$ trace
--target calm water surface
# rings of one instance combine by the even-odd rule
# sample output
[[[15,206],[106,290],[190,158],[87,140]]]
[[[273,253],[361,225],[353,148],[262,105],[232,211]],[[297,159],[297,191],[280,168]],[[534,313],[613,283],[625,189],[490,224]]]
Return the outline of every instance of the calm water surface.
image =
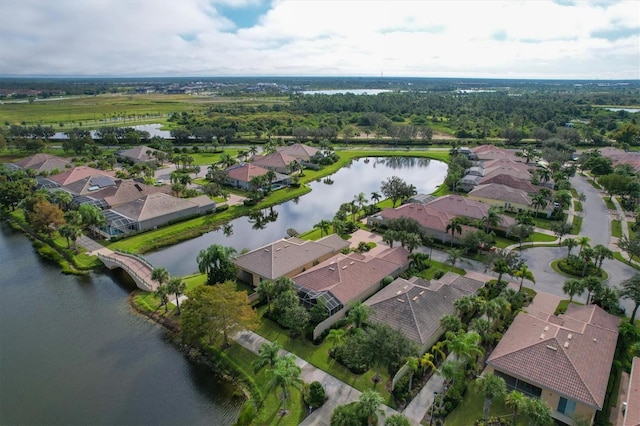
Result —
[[[331,220],[341,204],[352,201],[357,193],[364,192],[368,200],[373,191],[380,193],[381,182],[395,175],[416,186],[418,193],[431,193],[443,182],[447,171],[447,165],[442,162],[428,159],[388,157],[380,158],[359,159],[330,177],[335,182],[331,185],[318,181],[310,184],[312,191],[296,200],[290,201],[264,211],[265,222],[243,217],[230,222],[232,234],[228,235],[222,229],[176,245],[144,255],[155,266],[166,267],[172,275],[187,275],[198,271],[196,259],[198,252],[214,243],[232,247],[239,251],[256,248],[286,236],[287,229],[293,228],[300,232],[307,231],[322,219]],[[269,217],[276,221],[268,221]]]
[[[230,396],[231,390],[215,381],[211,373],[191,364],[172,346],[163,340],[163,330],[155,324],[131,312],[127,300],[132,288],[110,274],[95,274],[85,277],[64,276],[57,267],[41,260],[23,235],[0,223],[0,405],[0,424],[119,425],[199,425],[230,425],[236,420],[242,402]]]

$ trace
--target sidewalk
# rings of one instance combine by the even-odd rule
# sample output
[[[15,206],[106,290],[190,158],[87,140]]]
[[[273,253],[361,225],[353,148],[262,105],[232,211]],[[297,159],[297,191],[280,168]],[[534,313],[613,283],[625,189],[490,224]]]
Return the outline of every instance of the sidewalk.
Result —
[[[308,383],[315,381],[322,383],[328,399],[323,406],[313,412],[300,424],[307,425],[329,426],[331,415],[335,407],[353,402],[358,401],[360,396],[361,392],[339,380],[333,376],[319,369],[300,358],[294,355],[296,360],[296,364],[302,369],[301,378]],[[243,331],[234,336],[234,340],[246,349],[257,354],[260,348],[263,343],[271,343],[266,339],[251,331]],[[382,406],[386,418],[398,412],[386,406]],[[279,354],[288,354],[290,353],[282,349]],[[420,424],[416,420],[415,425]]]
[[[416,396],[403,411],[403,414],[413,421],[419,423],[429,414],[429,410],[435,398],[435,394],[440,392],[443,390],[444,378],[435,372],[433,374],[424,386]],[[453,355],[450,354],[447,359],[451,359]]]

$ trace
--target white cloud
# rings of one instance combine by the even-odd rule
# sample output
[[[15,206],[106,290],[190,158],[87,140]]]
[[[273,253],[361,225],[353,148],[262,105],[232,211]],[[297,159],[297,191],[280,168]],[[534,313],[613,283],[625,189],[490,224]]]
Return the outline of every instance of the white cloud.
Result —
[[[251,28],[240,28],[217,7],[254,10],[261,0],[220,0],[209,2],[190,0],[118,0],[86,1],[66,0],[44,1],[4,0],[0,5],[0,15],[5,18],[0,29],[0,75],[378,75],[382,70],[386,76],[425,76],[576,78],[640,78],[640,30],[640,4],[635,0],[616,2],[576,2],[567,6],[543,0],[498,1],[453,0],[447,1],[280,0],[272,2],[271,7]]]

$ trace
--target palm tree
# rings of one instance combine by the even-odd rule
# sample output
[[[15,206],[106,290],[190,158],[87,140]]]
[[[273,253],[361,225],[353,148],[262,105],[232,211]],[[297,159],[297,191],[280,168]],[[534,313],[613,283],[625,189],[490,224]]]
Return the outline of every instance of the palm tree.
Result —
[[[256,290],[262,297],[266,298],[268,307],[268,312],[271,313],[271,299],[275,294],[275,286],[272,280],[262,280],[257,286]]]
[[[545,426],[553,424],[552,412],[549,406],[544,400],[537,398],[526,398],[521,411],[529,420],[531,426]]]
[[[78,238],[82,235],[82,229],[78,226],[71,223],[67,223],[62,225],[61,225],[58,231],[60,235],[66,238],[68,247],[70,246],[70,242],[73,242],[73,248],[75,253],[77,254],[78,250],[76,242]]]
[[[526,397],[520,392],[515,390],[510,392],[507,396],[505,400],[505,405],[508,407],[513,409],[512,424],[514,426],[517,424],[517,420],[519,412],[523,408],[526,401]]]
[[[229,167],[237,163],[236,162],[236,161],[231,154],[224,152],[220,157],[217,163],[218,164],[222,167],[225,168]]]
[[[373,193],[372,191],[370,197],[373,202],[374,200],[376,204],[379,203],[382,198],[382,197],[379,193],[374,191]]]
[[[186,287],[186,283],[184,283],[180,277],[174,277],[168,280],[167,289],[168,293],[175,294],[177,310],[177,314],[180,315],[180,309],[179,296],[184,293]]]
[[[154,296],[160,299],[160,305],[158,308],[162,307],[164,304],[166,314],[168,311],[168,303],[169,299],[168,296],[169,292],[167,286],[165,285],[159,285],[154,292]]]
[[[601,244],[599,244],[595,246],[594,245],[593,249],[595,256],[595,262],[597,265],[599,271],[601,271],[602,264],[605,259],[613,259],[613,252],[607,247]]]
[[[454,306],[458,314],[465,322],[475,314],[477,307],[477,296],[473,295],[466,295],[461,297],[454,302]]]
[[[491,228],[499,225],[502,221],[500,214],[500,208],[496,206],[491,206],[488,211],[486,216],[482,217],[481,222],[485,229],[485,233],[489,233]]]
[[[436,370],[436,366],[434,363],[434,355],[431,353],[427,352],[423,354],[424,355],[420,358],[419,362],[423,372],[423,376],[426,375],[427,369],[428,368],[434,371]]]
[[[445,383],[444,383],[446,387],[452,386],[454,382],[462,376],[464,370],[462,364],[461,360],[445,360],[441,365],[437,373],[444,378]]]
[[[640,305],[640,274],[636,273],[635,275],[621,282],[621,286],[620,297],[631,300],[635,305],[632,313],[630,319],[630,323],[633,324],[634,323],[636,314]]]
[[[272,170],[268,170],[265,174],[266,181],[267,181],[270,186],[276,178],[276,172]]]
[[[521,292],[523,284],[523,281],[526,279],[530,281],[535,285],[535,278],[532,271],[529,269],[525,263],[523,263],[520,268],[516,270],[515,275],[516,277],[520,278],[520,283],[518,292]]]
[[[352,306],[347,316],[347,320],[355,327],[358,329],[361,328],[368,318],[371,312],[371,308],[361,302],[355,302]]]
[[[537,218],[539,210],[544,209],[547,207],[548,203],[544,195],[539,193],[533,197],[532,200],[532,206],[533,206],[535,210],[536,216]]]
[[[258,151],[258,147],[254,145],[251,145],[249,148],[248,153],[252,156],[256,155]]]
[[[562,288],[564,293],[570,296],[570,300],[569,303],[572,303],[573,297],[581,293],[585,290],[585,286],[582,280],[576,279],[570,279],[565,281]]]
[[[413,381],[413,377],[419,366],[419,359],[416,357],[411,356],[407,359],[406,364],[407,367],[409,371],[409,375],[408,392],[411,392],[412,388]]]
[[[279,358],[275,363],[273,368],[268,371],[272,377],[271,386],[279,386],[282,390],[283,414],[287,414],[286,403],[288,396],[288,391],[291,386],[298,388],[302,387],[302,380],[300,379],[301,369],[296,364],[294,355],[287,355]]]
[[[272,369],[274,368],[276,363],[279,358],[279,352],[282,347],[278,342],[265,342],[260,346],[258,353],[258,358],[252,363],[253,367],[256,372],[266,366]]]
[[[592,304],[592,297],[593,293],[597,291],[598,288],[602,286],[602,284],[599,278],[595,276],[588,276],[581,280],[585,288],[588,292],[587,300],[587,304]]]
[[[449,256],[447,261],[451,264],[451,268],[452,272],[455,265],[458,260],[459,260],[463,253],[463,251],[464,250],[451,248],[448,252]]]
[[[328,334],[325,340],[327,343],[331,343],[333,344],[332,349],[333,350],[337,349],[336,348],[344,343],[345,331],[344,329],[331,329]]]
[[[102,211],[95,205],[86,203],[81,205],[78,210],[82,218],[82,223],[85,229],[90,229],[93,235],[95,236],[95,228],[102,226],[106,224],[106,220],[104,215]]]
[[[572,249],[578,246],[578,242],[576,239],[572,238],[568,238],[561,244],[567,247],[568,251],[567,258],[570,256]]]
[[[585,248],[591,247],[590,246],[590,238],[585,236],[582,236],[577,239],[578,244],[580,247],[579,255]]]
[[[377,392],[373,390],[366,390],[360,395],[359,402],[357,410],[360,416],[367,418],[367,425],[370,426],[374,424],[374,419],[377,418],[378,414],[384,414],[384,412],[381,408],[384,402],[384,400],[381,395]]]
[[[469,324],[469,330],[475,331],[480,335],[485,337],[484,341],[488,337],[491,326],[489,321],[485,318],[479,317],[481,318],[474,318]]]
[[[431,349],[431,353],[434,354],[434,358],[437,362],[437,358],[436,355],[438,355],[439,356],[441,361],[445,361],[446,357],[444,350],[446,346],[446,341],[444,340],[440,340],[433,345]]]
[[[595,253],[593,249],[589,247],[585,247],[587,248],[582,249],[579,253],[580,258],[583,260],[583,268],[581,276],[585,276],[588,269],[591,264],[591,260],[595,257]]]
[[[401,414],[396,414],[389,416],[385,421],[385,426],[409,426],[412,424],[409,420],[405,415]],[[367,133],[366,129],[364,133]],[[332,421],[331,424],[335,424]],[[339,423],[335,423],[336,425]]]
[[[540,180],[546,183],[550,181],[552,176],[552,171],[548,169],[543,169],[545,168],[541,169],[538,172],[540,176]]]
[[[160,268],[154,268],[152,271],[151,278],[152,280],[157,282],[159,287],[163,285],[167,282],[169,281],[170,275],[167,269],[163,267],[158,267]]]
[[[354,201],[357,205],[358,207],[357,213],[358,212],[362,211],[363,207],[368,203],[368,201],[364,192],[360,192],[360,193],[354,196]]]
[[[505,381],[500,377],[492,373],[488,373],[477,379],[477,383],[479,386],[481,391],[485,396],[483,407],[483,419],[486,420],[489,414],[490,408],[494,399],[502,399],[507,394]]]
[[[218,244],[214,244],[209,247],[200,251],[197,257],[198,266],[200,273],[207,273],[207,284],[211,285],[234,278],[235,274],[234,267],[229,259],[236,254],[236,250],[231,247],[224,247]]]
[[[456,231],[460,236],[462,232],[461,220],[459,217],[455,217],[450,220],[451,221],[447,224],[445,232],[447,233],[451,230],[451,247],[453,247],[453,244]]]
[[[327,220],[323,219],[321,221],[314,225],[314,228],[318,228],[321,232],[321,237],[328,233],[331,228],[331,222]]]
[[[62,211],[67,210],[69,206],[73,200],[73,196],[69,192],[62,190],[56,190],[53,194],[52,198],[55,203]]]
[[[456,334],[447,337],[448,342],[447,345],[450,351],[456,355],[460,359],[465,360],[465,364],[468,364],[477,357],[484,355],[484,350],[478,345],[481,340],[481,338],[479,334],[473,331],[467,331],[469,332]]]

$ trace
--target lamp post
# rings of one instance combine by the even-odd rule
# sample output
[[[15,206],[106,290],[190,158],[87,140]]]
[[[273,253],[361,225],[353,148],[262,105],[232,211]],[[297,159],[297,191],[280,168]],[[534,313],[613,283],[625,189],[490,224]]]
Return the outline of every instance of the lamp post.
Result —
[[[431,410],[431,412],[429,424],[431,426],[433,423],[434,411],[435,401],[438,394],[438,392],[433,392],[434,397],[433,400]]]

